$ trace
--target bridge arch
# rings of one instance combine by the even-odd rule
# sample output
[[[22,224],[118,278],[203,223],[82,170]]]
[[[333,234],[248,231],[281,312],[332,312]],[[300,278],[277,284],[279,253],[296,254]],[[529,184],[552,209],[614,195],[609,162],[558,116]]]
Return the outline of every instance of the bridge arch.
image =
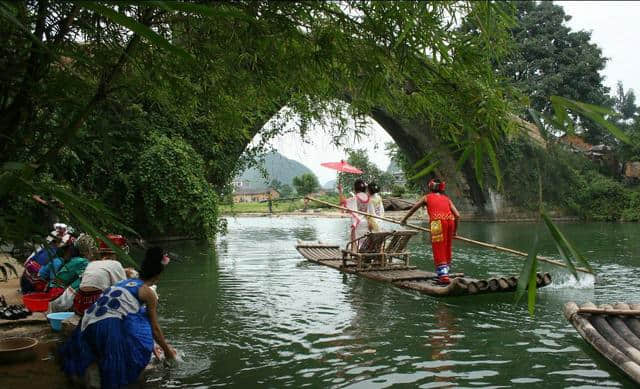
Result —
[[[431,151],[435,149],[442,151],[447,149],[436,137],[426,120],[422,121],[410,120],[392,115],[381,108],[373,108],[368,116],[380,125],[390,136],[411,163],[415,163]],[[447,192],[454,200],[462,212],[484,213],[489,193],[478,184],[475,173],[471,167],[465,165],[461,170],[456,169],[456,161],[453,155],[447,152],[439,152],[440,165],[436,168],[434,174],[443,177],[447,180],[448,188]],[[269,117],[265,117],[253,126],[250,134],[250,138],[243,143],[236,153],[238,157],[246,150],[253,138],[261,133],[271,118],[277,115],[280,110],[277,110]],[[425,183],[428,178],[423,179]]]

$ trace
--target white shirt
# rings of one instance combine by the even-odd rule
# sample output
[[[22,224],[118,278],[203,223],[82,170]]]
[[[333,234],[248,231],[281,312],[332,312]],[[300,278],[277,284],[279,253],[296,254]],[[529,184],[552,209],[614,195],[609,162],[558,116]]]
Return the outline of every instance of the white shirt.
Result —
[[[375,211],[368,195],[362,192],[346,200],[346,208],[363,212],[374,214]],[[350,215],[352,219],[351,228],[355,230],[356,238],[359,238],[368,232],[368,224],[365,216],[363,215],[351,212]]]
[[[123,266],[117,260],[94,260],[89,263],[84,271],[80,285],[80,288],[87,287],[91,287],[103,290],[116,283],[127,278]]]

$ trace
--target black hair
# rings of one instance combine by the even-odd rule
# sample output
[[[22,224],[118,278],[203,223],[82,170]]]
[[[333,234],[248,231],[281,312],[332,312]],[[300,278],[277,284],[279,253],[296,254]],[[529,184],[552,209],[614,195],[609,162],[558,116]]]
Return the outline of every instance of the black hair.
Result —
[[[164,255],[164,251],[159,247],[152,247],[147,250],[140,271],[140,279],[147,280],[152,278],[160,274],[164,269],[164,265],[162,264],[162,260]]]
[[[367,185],[364,180],[360,179],[358,179],[354,181],[354,190],[356,193],[365,192],[367,187]]]
[[[372,195],[380,192],[380,189],[377,183],[373,182],[370,182],[367,186],[368,193]]]
[[[64,246],[58,247],[56,251],[56,256],[60,258],[65,258],[66,254],[70,254],[69,255],[68,259],[81,256],[79,251],[76,246],[72,243],[69,243]]]

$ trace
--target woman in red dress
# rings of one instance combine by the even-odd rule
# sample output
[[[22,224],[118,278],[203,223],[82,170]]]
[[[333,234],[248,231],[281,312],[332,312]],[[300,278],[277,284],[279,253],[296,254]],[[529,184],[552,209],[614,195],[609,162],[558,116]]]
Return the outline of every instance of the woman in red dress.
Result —
[[[449,197],[444,194],[445,182],[438,179],[432,179],[428,185],[430,193],[426,195],[409,210],[400,223],[405,224],[407,219],[419,208],[426,206],[429,217],[431,236],[432,248],[437,277],[440,283],[446,284],[450,283],[449,274],[452,256],[452,240],[456,233],[458,221],[460,216],[458,211]]]

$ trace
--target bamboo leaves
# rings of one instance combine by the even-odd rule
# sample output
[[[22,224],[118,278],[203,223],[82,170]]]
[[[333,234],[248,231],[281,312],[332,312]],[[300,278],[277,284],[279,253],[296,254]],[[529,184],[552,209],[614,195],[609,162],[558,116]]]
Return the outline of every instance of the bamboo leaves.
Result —
[[[182,49],[172,44],[166,39],[154,31],[149,27],[141,23],[130,17],[118,12],[111,8],[96,2],[83,1],[78,3],[83,7],[94,11],[129,29],[135,33],[147,39],[148,41],[157,46],[163,48],[177,56],[186,59],[195,59],[191,55]]]
[[[550,99],[554,108],[555,118],[555,122],[560,129],[565,129],[565,123],[568,123],[567,127],[569,131],[573,130],[573,123],[568,116],[568,110],[572,111],[594,121],[607,130],[618,139],[628,144],[633,144],[627,134],[622,131],[614,124],[606,119],[604,115],[615,115],[611,109],[599,106],[576,101],[558,96],[552,96]]]
[[[19,275],[16,268],[10,263],[6,262],[2,263],[4,264],[0,264],[0,271],[2,274],[4,282],[5,280],[6,282],[9,278],[10,273],[14,273],[12,274],[18,279]]]
[[[537,285],[536,281],[537,261],[539,238],[538,228],[536,228],[531,248],[528,253],[529,254],[520,274],[518,281],[515,297],[516,304],[525,295],[525,291],[528,291],[527,295],[528,309],[531,316],[533,316],[535,312],[535,306]]]
[[[553,238],[559,252],[567,264],[574,276],[578,278],[576,270],[571,258],[572,257],[581,265],[593,273],[593,269],[586,260],[551,220],[547,214],[543,211],[541,213],[542,219],[547,227]]]

